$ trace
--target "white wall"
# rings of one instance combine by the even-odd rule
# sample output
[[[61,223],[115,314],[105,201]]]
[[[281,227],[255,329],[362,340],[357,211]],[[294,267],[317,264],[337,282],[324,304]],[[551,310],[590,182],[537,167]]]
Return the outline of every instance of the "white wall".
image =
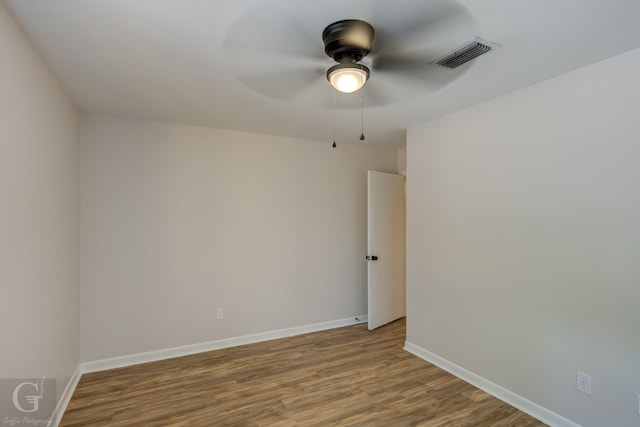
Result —
[[[74,107],[24,34],[7,11],[4,3],[0,2],[0,293],[1,297],[0,322],[0,378],[36,378],[45,376],[57,380],[59,397],[79,362],[79,208],[80,204],[78,115]]]
[[[87,361],[333,320],[366,313],[366,169],[395,172],[397,152],[344,144],[334,150],[326,143],[173,124],[85,116],[82,125],[82,198],[83,262],[81,302],[81,360]],[[224,308],[224,320],[216,321],[216,307]]]
[[[399,149],[397,153],[398,169],[398,173],[402,175],[406,176],[407,166],[407,152],[406,148],[402,148],[404,149]]]
[[[640,80],[640,50],[633,51],[408,130],[408,341],[434,353],[584,426],[640,426],[635,392],[640,392]],[[576,392],[576,369],[593,375],[592,397]]]

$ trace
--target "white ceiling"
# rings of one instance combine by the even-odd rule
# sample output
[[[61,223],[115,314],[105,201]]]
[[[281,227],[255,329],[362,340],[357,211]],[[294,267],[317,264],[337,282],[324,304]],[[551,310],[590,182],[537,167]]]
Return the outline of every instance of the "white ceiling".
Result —
[[[81,110],[85,111],[312,139],[332,143],[332,90],[323,73],[334,62],[324,55],[321,33],[325,26],[339,19],[364,19],[376,28],[373,59],[378,48],[390,40],[401,41],[406,49],[393,48],[396,54],[414,53],[415,58],[427,63],[477,36],[502,46],[452,74],[434,65],[425,67],[424,76],[407,77],[374,69],[365,89],[365,144],[402,147],[406,128],[640,46],[640,1],[632,0],[294,0],[5,0],[6,4],[43,55]],[[360,144],[360,94],[338,95],[336,117],[336,141],[340,144]],[[455,15],[439,16],[442,10],[455,11]],[[308,74],[295,74],[304,69]]]

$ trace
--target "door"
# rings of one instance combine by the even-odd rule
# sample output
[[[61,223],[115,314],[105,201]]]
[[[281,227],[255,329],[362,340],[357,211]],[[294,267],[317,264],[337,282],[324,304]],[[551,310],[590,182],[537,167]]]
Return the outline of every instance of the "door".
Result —
[[[367,246],[368,282],[368,329],[371,330],[397,319],[405,316],[405,207],[404,176],[372,171],[368,171],[368,237]]]

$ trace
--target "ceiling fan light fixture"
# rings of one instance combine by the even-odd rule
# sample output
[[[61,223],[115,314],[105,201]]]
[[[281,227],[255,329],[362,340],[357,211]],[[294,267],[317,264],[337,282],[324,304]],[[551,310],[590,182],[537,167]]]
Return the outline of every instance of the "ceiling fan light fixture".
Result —
[[[333,87],[340,92],[345,93],[352,93],[357,91],[364,86],[368,79],[370,74],[368,67],[354,62],[350,62],[348,63],[340,63],[328,69],[327,74],[327,78]]]

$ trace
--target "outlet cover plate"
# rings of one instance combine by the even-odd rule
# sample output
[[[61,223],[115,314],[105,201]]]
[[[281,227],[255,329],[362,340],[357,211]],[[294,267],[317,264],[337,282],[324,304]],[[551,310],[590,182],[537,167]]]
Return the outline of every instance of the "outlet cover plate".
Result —
[[[577,374],[577,390],[588,395],[591,395],[591,376],[585,373],[578,371]]]

